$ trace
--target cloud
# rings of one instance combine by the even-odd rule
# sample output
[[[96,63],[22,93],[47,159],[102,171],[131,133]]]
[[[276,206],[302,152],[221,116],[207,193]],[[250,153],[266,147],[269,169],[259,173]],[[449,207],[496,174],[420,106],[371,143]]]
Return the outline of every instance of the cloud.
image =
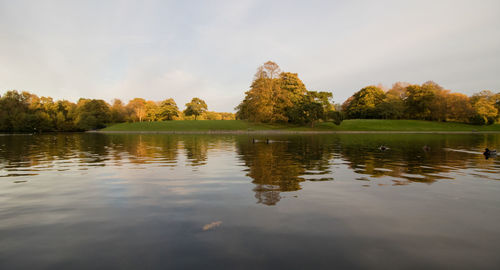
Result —
[[[18,89],[75,101],[80,97],[127,100],[137,96],[156,101],[174,97],[180,108],[194,96],[206,100],[210,110],[231,111],[240,102],[249,86],[257,66],[268,60],[276,61],[284,70],[297,73],[310,90],[333,91],[335,101],[341,102],[364,86],[379,83],[390,85],[397,80],[419,83],[432,79],[447,88],[468,94],[483,89],[499,90],[500,79],[497,75],[500,65],[500,20],[496,13],[500,8],[499,1],[334,1],[237,1],[188,1],[105,1],[0,1],[0,91]]]

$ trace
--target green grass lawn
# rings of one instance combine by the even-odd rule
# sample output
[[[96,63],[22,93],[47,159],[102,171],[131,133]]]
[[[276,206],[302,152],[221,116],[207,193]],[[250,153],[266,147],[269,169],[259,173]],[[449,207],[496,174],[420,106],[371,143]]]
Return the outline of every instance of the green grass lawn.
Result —
[[[240,130],[247,130],[251,129],[256,130],[264,130],[276,128],[280,128],[277,126],[262,124],[256,124],[239,120],[196,120],[198,121],[190,120],[179,120],[177,121],[147,122],[123,123],[112,125],[102,130],[105,131],[202,131],[225,130],[235,131]]]
[[[143,122],[113,124],[102,131],[228,131],[269,130],[302,131],[500,131],[500,124],[496,124],[487,126],[480,126],[447,122],[449,123],[413,120],[371,120],[357,119],[355,120],[345,120],[338,126],[330,122],[316,124],[314,128],[304,126],[269,124],[257,124],[239,120],[207,120],[189,121],[190,120],[181,121]]]

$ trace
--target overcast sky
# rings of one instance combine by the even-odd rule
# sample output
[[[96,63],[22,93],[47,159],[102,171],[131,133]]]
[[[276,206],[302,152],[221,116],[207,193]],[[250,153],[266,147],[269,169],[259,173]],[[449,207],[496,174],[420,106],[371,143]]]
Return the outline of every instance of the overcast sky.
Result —
[[[131,98],[140,97],[150,100],[161,100],[173,97],[182,110],[187,101],[196,96],[206,100],[210,110],[231,111],[241,101],[251,82],[257,67],[269,59],[278,63],[284,71],[297,73],[309,90],[332,91],[335,102],[342,102],[356,91],[368,85],[381,83],[388,86],[397,81],[417,83],[433,80],[448,89],[468,94],[487,89],[500,92],[500,0],[444,1],[269,1],[240,0],[236,1],[97,1],[0,0],[0,93],[13,89],[29,91],[39,95],[75,101],[80,97],[99,98],[109,101],[117,97],[126,102]]]

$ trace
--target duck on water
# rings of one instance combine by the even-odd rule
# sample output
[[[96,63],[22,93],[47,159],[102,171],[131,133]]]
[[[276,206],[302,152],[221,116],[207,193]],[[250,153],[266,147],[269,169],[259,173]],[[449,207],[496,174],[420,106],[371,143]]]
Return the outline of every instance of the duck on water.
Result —
[[[490,150],[487,148],[486,148],[483,154],[484,155],[488,157],[495,156],[497,155],[497,151],[495,150]]]
[[[383,145],[382,144],[379,148],[379,150],[384,151],[391,149],[390,148]]]

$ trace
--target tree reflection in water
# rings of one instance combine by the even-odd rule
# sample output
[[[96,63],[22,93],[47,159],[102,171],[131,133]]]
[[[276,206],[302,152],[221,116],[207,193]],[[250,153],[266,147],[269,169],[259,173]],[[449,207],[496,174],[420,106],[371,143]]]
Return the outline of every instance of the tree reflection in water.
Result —
[[[285,142],[271,143],[249,143],[248,140],[239,140],[237,144],[237,150],[240,157],[248,168],[247,176],[251,177],[255,186],[254,190],[258,203],[262,203],[268,205],[274,205],[281,199],[280,192],[296,191],[301,189],[300,184],[305,179],[299,176],[304,175],[304,168],[292,151],[289,150],[290,144]]]
[[[73,170],[88,169],[94,166],[167,166],[174,167],[188,165],[195,170],[208,164],[212,153],[222,153],[233,159],[234,152],[246,168],[245,173],[252,181],[257,202],[267,205],[276,205],[282,197],[281,193],[301,190],[301,183],[305,181],[331,180],[335,179],[350,180],[358,179],[376,183],[380,179],[389,179],[393,185],[407,185],[414,182],[431,184],[441,179],[452,179],[469,168],[479,177],[498,179],[499,159],[485,160],[481,153],[484,148],[500,148],[500,134],[455,135],[421,134],[363,134],[275,136],[269,144],[260,138],[260,142],[252,143],[252,138],[248,136],[132,134],[77,134],[63,134],[0,136],[0,168],[3,172],[1,176],[32,176],[43,170]],[[357,176],[350,179],[345,179],[345,174],[354,172]],[[386,151],[379,151],[379,145],[387,145],[390,149]],[[423,149],[426,144],[431,149]]]

